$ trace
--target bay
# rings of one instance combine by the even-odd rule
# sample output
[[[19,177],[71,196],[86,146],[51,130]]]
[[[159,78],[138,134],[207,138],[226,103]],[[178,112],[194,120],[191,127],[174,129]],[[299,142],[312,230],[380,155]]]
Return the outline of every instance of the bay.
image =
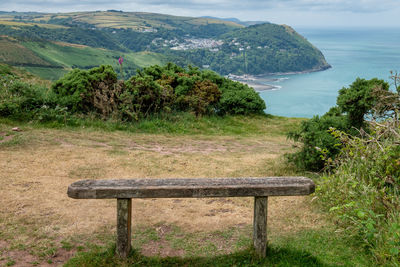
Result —
[[[280,75],[265,76],[260,78],[258,82],[270,85],[276,86],[275,90],[260,91],[260,95],[266,102],[267,106],[266,113],[276,115],[291,117],[304,117],[309,118],[315,115],[322,115],[336,104],[336,98],[341,87],[347,87],[358,77],[368,79],[376,77],[391,82],[389,78],[391,70],[400,71],[400,28],[298,28],[297,31],[323,52],[327,62],[333,67],[324,71],[302,74]]]

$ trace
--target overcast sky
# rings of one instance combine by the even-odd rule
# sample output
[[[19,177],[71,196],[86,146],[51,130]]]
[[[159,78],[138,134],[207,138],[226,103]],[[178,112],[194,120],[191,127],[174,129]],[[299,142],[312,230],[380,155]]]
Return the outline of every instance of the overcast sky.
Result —
[[[0,0],[0,11],[27,11],[50,12],[89,11],[114,9],[126,11],[141,11],[186,16],[212,16],[225,18],[234,17],[243,20],[259,20],[294,26],[387,26],[400,27],[400,0],[246,0],[131,0],[42,0]]]

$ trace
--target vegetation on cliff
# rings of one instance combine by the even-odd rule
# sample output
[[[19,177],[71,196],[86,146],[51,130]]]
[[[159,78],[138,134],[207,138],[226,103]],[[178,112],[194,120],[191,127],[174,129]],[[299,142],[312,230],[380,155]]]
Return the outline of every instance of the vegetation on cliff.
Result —
[[[171,61],[181,66],[192,65],[213,70],[221,74],[260,74],[270,72],[314,71],[330,67],[321,52],[301,36],[288,26],[265,23],[246,27],[233,22],[208,18],[195,18],[146,13],[106,12],[88,12],[59,14],[4,12],[0,14],[0,34],[9,41],[11,37],[14,45],[3,45],[0,60],[8,64],[24,66],[42,75],[46,74],[43,68],[56,70],[59,74],[57,78],[61,76],[60,70],[71,68],[88,68],[101,64],[113,64],[112,59],[119,56],[130,57],[126,75],[133,76],[137,67],[146,67],[145,61],[139,62],[129,55],[140,52],[151,53],[153,58],[158,58],[161,63]],[[7,51],[15,49],[15,43],[41,59],[34,62],[20,62]],[[93,63],[84,63],[75,56],[79,49],[88,51],[95,56]],[[55,48],[58,52],[51,54],[46,51]],[[62,41],[64,48],[59,48]]]
[[[360,245],[372,254],[375,259],[375,263],[386,266],[398,266],[400,262],[400,162],[400,123],[399,119],[400,111],[400,77],[395,73],[391,73],[395,89],[389,90],[389,83],[376,79],[367,80],[358,78],[347,88],[342,88],[337,99],[337,105],[324,115],[320,117],[316,116],[310,120],[303,122],[299,130],[290,133],[289,137],[302,143],[300,150],[295,153],[288,155],[289,160],[302,169],[315,170],[324,170],[323,178],[319,180],[316,192],[316,196],[320,205],[331,214],[341,231],[359,240]]]

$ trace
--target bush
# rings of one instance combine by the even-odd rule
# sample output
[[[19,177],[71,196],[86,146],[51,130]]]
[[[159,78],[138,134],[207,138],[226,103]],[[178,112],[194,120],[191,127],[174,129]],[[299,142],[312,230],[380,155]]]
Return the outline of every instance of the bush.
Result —
[[[319,171],[323,169],[326,163],[332,162],[340,151],[340,143],[328,132],[332,127],[350,134],[357,135],[359,130],[365,125],[365,118],[366,114],[375,114],[389,109],[386,104],[378,111],[374,108],[380,106],[387,97],[381,97],[388,94],[389,84],[381,80],[375,79],[367,80],[358,78],[347,88],[342,88],[339,92],[337,99],[337,106],[333,107],[325,114],[321,117],[317,116],[308,121],[302,123],[301,128],[288,134],[288,138],[302,143],[302,146],[298,152],[287,156],[288,160],[293,162],[298,168],[315,171]],[[369,130],[364,128],[362,131]]]
[[[400,137],[399,108],[400,91],[397,85],[398,78],[395,74],[395,85],[397,92],[388,92],[388,85],[380,80],[373,79],[369,81],[358,79],[347,92],[341,91],[340,101],[338,101],[347,112],[347,116],[352,123],[357,122],[365,127],[367,131],[361,131],[356,135],[336,130],[331,131],[333,135],[343,147],[335,160],[330,162],[335,168],[325,175],[317,184],[316,196],[320,199],[319,203],[331,213],[337,224],[347,235],[357,237],[365,248],[371,251],[375,258],[377,265],[394,266],[400,266]],[[373,113],[380,120],[361,121],[361,113]],[[359,107],[362,112],[357,111],[355,107]]]
[[[126,121],[136,121],[154,114],[178,112],[192,112],[197,116],[208,114],[246,114],[262,112],[265,107],[265,103],[253,89],[245,85],[228,80],[211,71],[201,71],[195,67],[182,68],[174,64],[170,63],[165,66],[151,66],[142,70],[125,82],[117,80],[117,76],[111,66],[102,66],[86,70],[74,69],[52,85],[51,90],[22,82],[12,74],[1,75],[0,108],[0,115],[24,119],[38,119],[42,121],[49,121],[53,118],[58,121],[72,115],[85,116],[94,115],[103,119],[111,119]],[[8,73],[8,68],[0,68],[1,72]]]
[[[333,108],[327,113],[321,117],[315,116],[311,119],[302,123],[298,131],[291,132],[288,134],[288,138],[303,143],[299,152],[287,155],[288,160],[294,163],[298,168],[315,171],[318,171],[324,168],[327,159],[333,160],[340,151],[341,147],[340,141],[333,137],[329,130],[331,127],[344,131],[349,131],[349,124],[346,117],[337,113],[337,107]]]
[[[162,95],[163,88],[154,80],[153,76],[146,75],[144,76],[134,76],[125,83],[126,89],[120,96],[121,103],[119,108],[122,113],[122,116],[130,120],[132,119],[137,120],[142,117],[146,117],[151,114],[160,111],[163,102],[162,99],[163,93]]]
[[[78,69],[74,69],[68,73],[63,77],[57,81],[52,85],[52,90],[59,96],[64,99],[63,104],[67,106],[70,109],[75,112],[84,110],[86,105],[88,105],[87,100],[88,91],[90,87],[90,84],[88,72],[83,70]]]
[[[11,70],[10,66],[2,64],[0,64],[0,75],[4,76],[7,75],[13,75],[12,71]]]
[[[59,97],[63,99],[62,103],[74,112],[85,112],[94,111],[99,113],[106,117],[117,110],[117,98],[122,90],[117,81],[117,75],[110,65],[103,65],[102,66],[85,71],[86,70],[75,69],[68,73],[53,84],[52,89]]]
[[[143,69],[141,73],[153,76],[156,81],[160,84],[168,84],[174,89],[175,101],[172,109],[183,111],[191,110],[198,115],[215,112],[221,115],[226,114],[245,114],[262,113],[266,107],[264,101],[254,89],[244,84],[227,79],[210,70],[201,71],[197,68],[189,66],[187,70],[171,63],[163,67],[154,66]],[[200,83],[204,83],[201,87],[208,88],[208,97],[204,96],[199,95],[204,94],[204,90],[199,90]],[[217,91],[214,86],[210,84],[204,87],[206,80],[216,85],[219,90]],[[210,98],[206,102],[205,98]],[[220,97],[218,92],[221,91]],[[217,101],[212,100],[214,97]]]
[[[371,112],[372,108],[377,104],[377,97],[373,93],[374,88],[379,88],[384,91],[389,91],[389,84],[385,81],[374,78],[375,79],[368,80],[357,78],[350,86],[349,88],[343,88],[339,91],[339,95],[337,98],[337,104],[340,109],[348,114],[349,123],[353,126],[357,128],[362,128],[364,121],[364,117],[367,113]]]
[[[221,114],[241,114],[262,113],[266,107],[265,102],[261,98],[258,93],[248,86],[240,83],[228,80],[230,81],[224,81],[223,87],[221,88],[222,94],[220,101],[217,106],[218,112]]]
[[[196,116],[207,114],[217,113],[221,115],[226,114],[243,114],[262,113],[265,108],[265,103],[258,94],[251,88],[246,85],[232,81],[217,74],[209,70],[201,71],[197,68],[189,66],[187,70],[171,63],[169,63],[162,67],[156,65],[149,67],[143,69],[127,83],[127,91],[123,95],[123,108],[124,116],[126,116],[138,119],[142,116],[161,111],[165,112],[176,111],[189,111],[194,112]],[[146,88],[138,89],[133,85],[141,79],[142,84],[146,83]],[[133,101],[133,106],[129,106],[129,101]],[[151,108],[146,102],[153,103]],[[143,79],[147,79],[145,83]]]
[[[45,105],[55,107],[56,102],[50,90],[44,87],[28,84],[19,80],[14,76],[5,76],[0,79],[1,88],[0,86],[0,116],[11,117],[17,119],[30,119],[35,117],[35,111]]]
[[[204,80],[202,81],[198,81],[194,84],[193,88],[185,98],[185,102],[187,102],[191,110],[195,113],[196,117],[207,113],[211,113],[215,111],[215,105],[220,100],[221,92],[216,84],[208,80]]]
[[[398,144],[400,140],[399,128],[392,127],[388,121],[384,123],[376,124],[371,135],[364,136],[363,138],[351,136],[339,131],[334,132],[339,141],[344,145],[340,155],[335,163],[336,168],[334,173],[326,174],[318,184],[316,194],[322,204],[334,217],[338,224],[349,235],[358,237],[362,244],[373,253],[379,264],[398,266],[400,261],[400,148]]]

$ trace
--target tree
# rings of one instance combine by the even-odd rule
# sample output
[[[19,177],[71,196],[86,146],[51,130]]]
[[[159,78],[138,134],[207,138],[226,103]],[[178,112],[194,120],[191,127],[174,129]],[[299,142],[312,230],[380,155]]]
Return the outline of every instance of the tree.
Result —
[[[373,89],[379,88],[384,91],[389,91],[389,84],[383,80],[375,78],[369,80],[357,78],[350,86],[349,88],[344,87],[339,91],[339,95],[337,99],[337,104],[340,109],[348,114],[349,123],[353,126],[357,128],[361,128],[364,123],[364,117],[373,107],[377,101],[377,97],[373,93]]]

